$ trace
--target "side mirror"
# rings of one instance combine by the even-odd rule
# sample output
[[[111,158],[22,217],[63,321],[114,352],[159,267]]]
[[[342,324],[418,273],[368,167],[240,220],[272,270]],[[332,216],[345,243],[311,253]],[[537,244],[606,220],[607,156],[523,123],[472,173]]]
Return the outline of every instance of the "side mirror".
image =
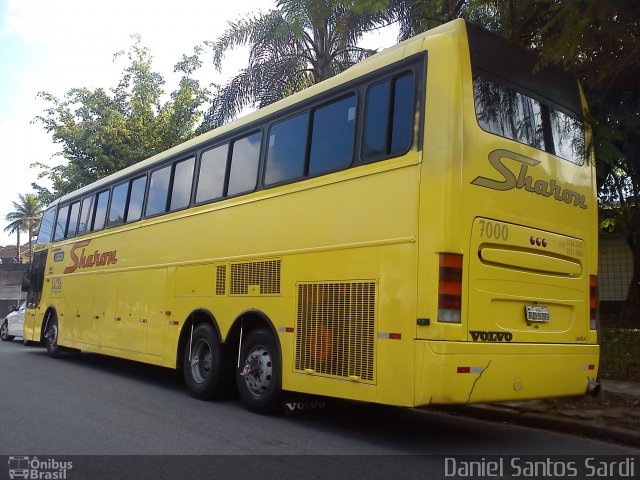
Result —
[[[23,292],[28,292],[30,288],[31,278],[31,273],[29,270],[24,272],[22,282],[22,288],[21,288]]]

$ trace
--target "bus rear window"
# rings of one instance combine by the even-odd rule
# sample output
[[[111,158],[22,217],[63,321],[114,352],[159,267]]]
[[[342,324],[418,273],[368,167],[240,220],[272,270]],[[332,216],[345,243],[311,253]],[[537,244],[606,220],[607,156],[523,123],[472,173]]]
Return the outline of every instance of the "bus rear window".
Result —
[[[556,155],[577,165],[582,165],[584,161],[584,129],[580,121],[523,93],[475,73],[473,86],[477,121],[483,130]]]

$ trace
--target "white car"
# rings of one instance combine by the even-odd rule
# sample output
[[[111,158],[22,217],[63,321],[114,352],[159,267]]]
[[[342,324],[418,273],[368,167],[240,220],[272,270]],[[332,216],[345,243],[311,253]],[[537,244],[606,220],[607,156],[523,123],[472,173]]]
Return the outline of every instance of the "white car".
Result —
[[[2,325],[0,327],[0,339],[3,341],[10,341],[17,337],[23,337],[23,331],[24,323],[26,304],[24,300],[17,310],[10,312],[3,321]]]

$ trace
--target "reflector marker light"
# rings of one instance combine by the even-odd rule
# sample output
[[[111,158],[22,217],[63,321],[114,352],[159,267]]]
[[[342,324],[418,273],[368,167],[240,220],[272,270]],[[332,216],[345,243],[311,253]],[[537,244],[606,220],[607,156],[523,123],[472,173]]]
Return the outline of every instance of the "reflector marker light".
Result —
[[[595,365],[593,364],[587,364],[583,365],[583,370],[595,370]]]
[[[294,332],[294,328],[292,327],[279,326],[278,329],[279,332],[290,333]]]
[[[479,366],[473,367],[463,367],[459,366],[458,368],[457,366],[457,373],[478,373],[476,374],[482,373],[483,369],[484,368]]]
[[[461,323],[462,289],[462,275],[463,255],[455,254],[441,253],[439,257],[438,309],[438,321],[446,323]]]
[[[401,333],[400,333],[378,332],[377,336],[378,338],[383,339],[389,339],[400,340],[401,338]]]

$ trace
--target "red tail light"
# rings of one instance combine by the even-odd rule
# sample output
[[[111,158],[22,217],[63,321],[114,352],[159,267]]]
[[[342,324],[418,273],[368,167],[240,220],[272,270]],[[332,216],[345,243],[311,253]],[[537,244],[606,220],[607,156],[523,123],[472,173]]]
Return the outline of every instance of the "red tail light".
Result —
[[[590,303],[590,330],[597,330],[597,311],[598,301],[597,280],[597,276],[591,275],[589,278],[589,283],[590,291],[589,295]]]
[[[462,289],[462,276],[463,256],[458,254],[452,254],[445,253],[440,254],[439,263],[438,309],[438,321],[445,323],[461,323]]]

